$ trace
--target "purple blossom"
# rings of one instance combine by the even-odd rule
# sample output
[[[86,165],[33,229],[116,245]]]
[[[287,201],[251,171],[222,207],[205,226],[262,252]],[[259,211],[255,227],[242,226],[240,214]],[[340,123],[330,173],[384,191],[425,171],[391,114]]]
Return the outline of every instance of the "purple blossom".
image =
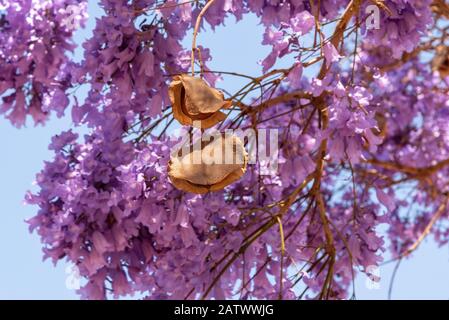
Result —
[[[251,13],[256,15],[265,28],[261,43],[270,47],[270,54],[261,62],[263,74],[272,71],[269,78],[279,76],[271,87],[262,76],[252,88],[263,89],[259,98],[235,105],[223,128],[238,127],[279,130],[279,170],[272,176],[263,172],[264,161],[249,164],[245,177],[220,191],[203,195],[180,192],[168,181],[167,170],[171,150],[177,142],[169,139],[172,129],[168,93],[170,75],[189,72],[192,50],[183,46],[186,35],[191,32],[201,9],[197,3],[166,2],[156,10],[149,10],[162,3],[151,0],[137,1],[99,1],[105,13],[98,18],[91,37],[82,44],[84,59],[77,65],[65,54],[73,48],[72,31],[61,25],[64,9],[69,4],[84,4],[77,1],[42,2],[32,1],[7,2],[7,17],[0,16],[0,110],[17,126],[23,125],[28,114],[39,124],[52,112],[61,117],[70,104],[73,123],[87,126],[89,132],[81,139],[71,129],[53,137],[49,147],[55,154],[36,177],[37,191],[26,195],[26,202],[39,208],[36,215],[28,220],[30,229],[41,237],[44,256],[55,263],[63,259],[75,264],[87,281],[78,293],[85,299],[119,298],[136,292],[152,299],[199,299],[212,283],[207,299],[240,298],[244,299],[299,298],[294,279],[279,276],[293,273],[299,261],[311,261],[316,268],[294,275],[309,290],[303,298],[317,298],[327,280],[328,242],[317,194],[322,197],[335,248],[332,285],[327,298],[340,299],[349,297],[354,269],[369,273],[369,267],[381,264],[386,244],[377,226],[388,223],[391,253],[400,254],[422,234],[448,190],[447,168],[438,166],[449,158],[449,145],[447,84],[421,60],[411,57],[396,69],[387,68],[424,41],[424,35],[431,20],[430,1],[398,0],[383,1],[393,14],[382,11],[380,30],[365,30],[356,52],[347,38],[335,48],[328,34],[318,35],[314,49],[304,35],[340,16],[350,1],[322,0],[319,8],[311,6],[310,1],[216,1],[205,14],[201,24],[215,28],[226,23],[231,16],[239,20]],[[211,86],[216,86],[221,76],[208,69],[214,53],[199,45],[195,58],[196,68]],[[408,199],[402,199],[395,188],[402,181],[413,182],[417,189]],[[67,89],[88,84],[86,99],[71,99]],[[439,243],[449,243],[448,227],[438,227],[433,231]],[[295,63],[282,71],[271,70],[279,60],[288,55]],[[413,218],[404,218],[402,209],[415,204],[420,207]],[[313,65],[324,71],[312,76],[305,69]],[[241,289],[242,278],[251,279],[249,285]],[[278,217],[281,221],[285,238],[281,239]],[[359,11],[361,15],[366,7],[364,2]],[[281,244],[285,245],[285,254],[281,254]],[[285,206],[293,194],[292,204]],[[49,19],[41,19],[45,11]],[[447,219],[446,210],[440,217]]]

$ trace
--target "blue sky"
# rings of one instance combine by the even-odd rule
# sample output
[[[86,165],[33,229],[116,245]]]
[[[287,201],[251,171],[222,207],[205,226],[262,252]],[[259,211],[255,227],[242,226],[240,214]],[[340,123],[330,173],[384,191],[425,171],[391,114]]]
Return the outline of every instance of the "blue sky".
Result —
[[[34,127],[30,122],[25,129],[15,129],[5,119],[0,119],[0,192],[0,199],[2,204],[0,226],[0,252],[2,256],[0,267],[0,299],[77,299],[75,292],[66,287],[66,269],[67,265],[63,262],[54,267],[50,261],[42,261],[41,245],[36,234],[29,234],[27,225],[24,221],[36,213],[37,207],[23,206],[23,198],[26,191],[33,188],[32,183],[36,173],[42,169],[43,161],[51,159],[52,154],[47,147],[52,136],[71,127],[68,111],[67,116],[61,119],[52,118],[45,127]],[[262,59],[269,53],[269,48],[260,45],[263,30],[255,17],[249,17],[243,21],[236,24],[233,19],[229,19],[225,27],[220,27],[214,32],[199,33],[198,44],[210,47],[214,60],[209,66],[211,69],[233,71],[259,76],[261,69],[257,62]],[[449,299],[449,247],[438,248],[429,237],[411,258],[402,262],[396,277],[392,297],[398,299]],[[370,290],[366,284],[366,278],[362,276],[356,280],[356,299],[387,299],[389,284],[394,264],[389,264],[380,268],[381,283],[378,289]],[[90,18],[88,30],[80,31],[76,37],[78,43],[90,34],[94,16],[100,13],[90,0]],[[220,87],[233,91],[241,84],[237,78],[225,78]],[[186,40],[186,45],[190,46],[190,35]],[[81,52],[77,51],[77,60]]]

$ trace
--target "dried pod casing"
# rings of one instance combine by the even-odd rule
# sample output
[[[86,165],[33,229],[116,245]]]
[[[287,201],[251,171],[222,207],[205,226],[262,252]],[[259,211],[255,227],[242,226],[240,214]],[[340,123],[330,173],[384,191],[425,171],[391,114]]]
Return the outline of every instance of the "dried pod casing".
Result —
[[[206,129],[224,120],[227,116],[219,109],[226,109],[231,107],[232,102],[224,100],[224,96],[222,92],[209,86],[203,79],[193,77],[186,75],[180,75],[174,77],[169,87],[169,97],[171,101],[174,117],[183,125],[193,126],[195,120],[200,124],[200,128]]]
[[[187,144],[172,154],[168,170],[168,174],[171,181],[175,187],[184,191],[201,194],[213,191],[218,191],[241,178],[246,171],[248,156],[241,140],[235,136],[220,134],[213,136],[213,140],[209,142],[204,142],[200,141],[193,144]]]

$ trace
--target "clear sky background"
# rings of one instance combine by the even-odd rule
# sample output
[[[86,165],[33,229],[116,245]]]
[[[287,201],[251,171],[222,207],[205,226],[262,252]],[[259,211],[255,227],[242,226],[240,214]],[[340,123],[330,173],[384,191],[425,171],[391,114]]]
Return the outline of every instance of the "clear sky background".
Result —
[[[42,261],[41,244],[37,235],[29,233],[25,220],[37,213],[37,207],[23,206],[23,199],[26,191],[34,188],[32,184],[36,174],[42,169],[44,160],[51,160],[52,154],[47,147],[52,136],[71,127],[70,112],[66,112],[67,116],[61,119],[52,118],[45,127],[35,127],[29,122],[27,127],[19,130],[12,127],[10,123],[0,117],[0,204],[0,299],[78,299],[76,293],[66,287],[66,262],[60,262],[55,268],[50,261]],[[226,26],[217,28],[215,33],[209,31],[200,33],[197,43],[210,48],[214,61],[208,66],[213,70],[235,71],[252,75],[260,75],[261,69],[257,62],[268,54],[270,48],[261,46],[263,28],[255,17],[249,17],[236,24],[233,18],[227,20]],[[430,238],[425,241],[414,255],[401,263],[394,283],[392,299],[449,299],[449,247],[438,248]],[[395,264],[388,264],[380,268],[381,281],[378,289],[371,289],[364,274],[357,278],[356,285],[356,299],[386,299],[393,270]],[[78,43],[90,36],[95,17],[102,12],[90,1],[89,13],[90,17],[87,29],[77,33],[76,39]],[[226,78],[218,85],[233,92],[241,83],[237,78]],[[76,58],[81,59],[81,51],[77,49]],[[190,44],[190,35],[186,40],[186,46]]]

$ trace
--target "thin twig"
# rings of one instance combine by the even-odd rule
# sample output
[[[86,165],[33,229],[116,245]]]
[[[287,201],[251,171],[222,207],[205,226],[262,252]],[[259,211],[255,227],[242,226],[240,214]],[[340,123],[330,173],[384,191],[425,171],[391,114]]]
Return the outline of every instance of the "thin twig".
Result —
[[[192,76],[196,75],[195,74],[194,66],[195,60],[195,52],[197,49],[196,42],[198,33],[202,18],[209,8],[214,2],[216,0],[209,0],[203,8],[199,14],[197,18],[194,30],[192,43],[191,60],[191,66]]]

